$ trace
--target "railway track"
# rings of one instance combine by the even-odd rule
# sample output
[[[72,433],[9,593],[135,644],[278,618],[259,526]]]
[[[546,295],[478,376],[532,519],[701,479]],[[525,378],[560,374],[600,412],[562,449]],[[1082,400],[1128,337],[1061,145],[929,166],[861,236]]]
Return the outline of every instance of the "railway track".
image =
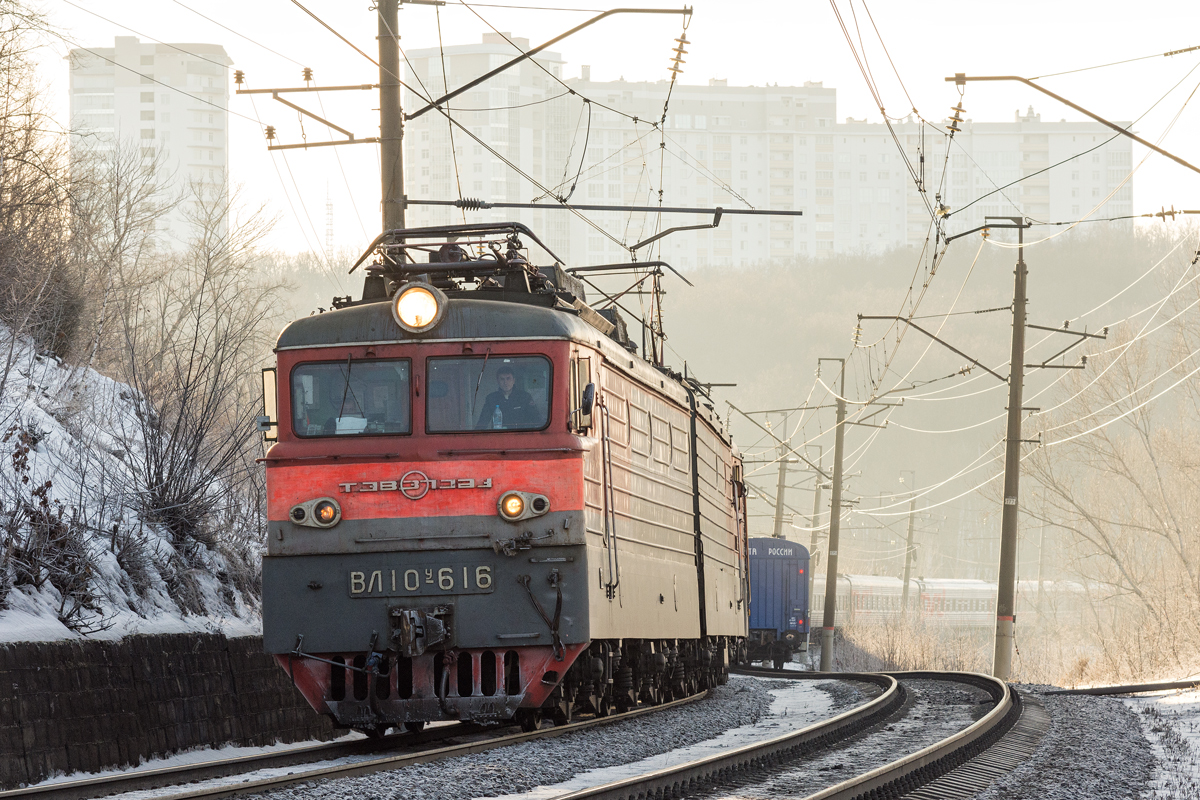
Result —
[[[1049,721],[1038,700],[1024,697],[999,680],[971,673],[920,672],[870,673],[809,673],[743,668],[737,674],[795,680],[845,680],[874,685],[880,692],[866,703],[808,727],[676,766],[563,795],[554,800],[666,800],[714,790],[730,783],[749,785],[805,756],[826,751],[895,720],[910,700],[906,681],[948,681],[981,690],[989,695],[991,707],[981,718],[932,745],[809,795],[805,800],[849,800],[853,798],[909,798],[927,800],[971,797],[1032,754]],[[205,763],[1,792],[0,799],[26,797],[41,800],[74,800],[170,786],[171,790],[156,796],[168,800],[206,800],[267,791],[303,782],[354,777],[546,738],[643,715],[700,699],[704,693],[671,703],[528,733],[496,734],[496,728],[464,725],[446,726],[412,736],[312,746],[282,753],[219,759]],[[288,774],[204,787],[187,785],[200,781],[298,765]],[[352,755],[365,756],[361,761],[337,765],[313,763]],[[404,746],[407,753],[386,752]]]
[[[978,720],[933,745],[809,795],[808,800],[849,800],[853,798],[936,798],[969,797],[1032,753],[1048,721],[1039,705],[1029,703],[1001,680],[971,673],[905,672],[882,674],[842,673],[804,673],[751,668],[735,670],[740,674],[796,680],[848,679],[873,683],[884,691],[866,704],[806,728],[692,762],[560,796],[554,800],[656,800],[697,795],[729,783],[744,785],[759,773],[767,774],[796,759],[842,742],[892,719],[905,703],[908,694],[903,682],[921,680],[950,681],[984,690],[991,698],[992,708]]]
[[[256,754],[183,765],[111,775],[0,792],[0,800],[85,800],[130,792],[172,787],[170,791],[155,796],[161,800],[206,800],[267,791],[302,782],[335,778],[349,778],[489,750],[538,739],[547,739],[632,718],[693,702],[707,696],[707,691],[680,700],[526,733],[498,733],[514,725],[488,726],[464,723],[437,727],[418,734],[396,734],[376,741],[371,739],[313,745],[276,753]],[[294,766],[298,768],[284,775],[210,787],[187,786],[198,782]],[[363,760],[348,764],[324,765],[319,763],[350,756],[365,756]],[[391,752],[404,747],[406,753]]]

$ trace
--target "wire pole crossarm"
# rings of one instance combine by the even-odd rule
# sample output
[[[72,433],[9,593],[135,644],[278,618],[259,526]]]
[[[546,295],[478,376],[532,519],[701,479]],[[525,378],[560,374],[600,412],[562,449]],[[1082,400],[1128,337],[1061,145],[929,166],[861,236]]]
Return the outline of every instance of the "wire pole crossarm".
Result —
[[[825,479],[829,479],[830,475],[825,472],[821,467],[811,461],[801,453],[787,444],[770,430],[762,425],[756,420],[752,418],[749,414],[730,402],[726,401],[728,406],[742,415],[758,427],[779,444],[784,446],[790,454],[795,455],[800,458],[803,462],[814,469]]]
[[[1040,364],[1026,364],[1025,368],[1048,368],[1071,369],[1082,369],[1086,367],[1086,356],[1082,356],[1080,364],[1076,365],[1053,365],[1048,363],[1063,355],[1081,344],[1089,338],[1106,340],[1108,328],[1104,327],[1104,334],[1091,334],[1084,331],[1073,331],[1067,328],[1058,329],[1030,324],[1026,324],[1026,327],[1058,333],[1070,334],[1079,337],[1078,339],[1046,359]]]
[[[443,104],[485,81],[540,52],[579,31],[613,15],[626,13],[639,14],[682,14],[689,17],[692,13],[692,7],[685,6],[681,9],[655,9],[621,8],[607,10],[558,36],[551,39],[536,47],[524,52],[502,65],[431,102],[414,112],[405,115],[405,121],[410,121]]]
[[[907,318],[896,316],[870,316],[859,314],[858,320],[889,320],[900,321],[924,334],[955,353],[967,359],[973,364],[988,372],[1002,382],[1007,382],[1007,379],[1001,376],[990,368],[921,327]]]
[[[361,90],[374,90],[379,88],[378,84],[364,84],[360,85],[295,87],[271,89],[237,89],[235,95],[272,94],[302,92],[315,92]]]
[[[1028,79],[1017,76],[977,76],[969,77],[962,73],[958,73],[953,77],[944,78],[946,82],[953,82],[959,86],[964,86],[967,81],[1014,81],[1022,83],[1056,100],[1125,136],[1195,172],[1200,173],[1200,169],[1179,157],[1147,141],[1116,124],[1050,91]]]
[[[272,92],[273,99],[292,109],[321,123],[347,136],[351,142],[355,139],[355,135],[351,132],[311,112],[306,109],[287,100],[279,96],[278,92]]]

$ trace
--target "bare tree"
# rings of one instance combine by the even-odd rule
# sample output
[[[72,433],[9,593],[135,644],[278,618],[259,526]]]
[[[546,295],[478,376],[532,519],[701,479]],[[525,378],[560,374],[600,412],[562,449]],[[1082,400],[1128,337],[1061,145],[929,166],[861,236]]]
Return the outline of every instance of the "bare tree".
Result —
[[[246,456],[256,443],[253,422],[259,403],[256,369],[270,350],[272,334],[276,331],[281,285],[262,278],[257,272],[258,245],[273,224],[258,211],[239,218],[236,194],[229,198],[212,186],[193,183],[184,202],[196,236],[184,254],[162,261],[154,280],[136,289],[121,318],[123,352],[119,375],[137,393],[136,436],[127,437],[141,443],[137,461],[138,509],[144,520],[164,525],[177,548],[186,553],[198,545],[216,547],[223,531],[232,530],[231,519],[246,510],[238,491],[257,466]]]
[[[1163,307],[1147,323],[1144,317],[1119,327],[1107,341],[1107,352],[1089,361],[1089,370],[1073,373],[1062,382],[1062,403],[1041,420],[1051,446],[1039,450],[1026,461],[1028,474],[1040,486],[1041,504],[1025,513],[1050,524],[1066,539],[1071,571],[1078,575],[1090,610],[1083,621],[1091,628],[1092,654],[1077,671],[1099,677],[1134,677],[1195,668],[1200,662],[1200,539],[1194,520],[1200,508],[1200,363],[1200,295],[1186,259],[1174,272]]]

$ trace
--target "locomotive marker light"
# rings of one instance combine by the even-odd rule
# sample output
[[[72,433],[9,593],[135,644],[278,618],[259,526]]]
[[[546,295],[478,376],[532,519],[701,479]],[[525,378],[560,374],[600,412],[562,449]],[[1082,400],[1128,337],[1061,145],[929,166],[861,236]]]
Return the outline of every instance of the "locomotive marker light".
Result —
[[[340,506],[333,498],[318,498],[295,505],[288,514],[292,522],[301,526],[321,528],[330,528],[340,522],[342,517]]]
[[[550,511],[550,501],[546,496],[532,493],[517,491],[509,491],[502,494],[498,504],[498,510],[501,517],[508,521],[514,522],[541,516]]]
[[[412,333],[424,332],[436,326],[444,316],[447,298],[439,289],[428,284],[416,282],[412,282],[403,287],[397,294],[392,304],[393,317],[401,328]]]

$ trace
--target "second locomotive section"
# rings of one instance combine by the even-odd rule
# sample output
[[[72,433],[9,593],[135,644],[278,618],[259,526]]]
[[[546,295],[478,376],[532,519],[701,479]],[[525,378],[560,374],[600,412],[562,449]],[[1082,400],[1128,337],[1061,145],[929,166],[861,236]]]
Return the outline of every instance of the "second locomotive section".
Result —
[[[744,637],[746,592],[744,527],[730,442],[690,387],[654,368],[549,299],[543,303],[445,296],[436,329],[416,335],[397,326],[388,301],[364,303],[291,324],[278,340],[279,440],[267,454],[270,537],[263,565],[265,643],[314,707],[340,725],[374,732],[396,724],[416,729],[430,719],[520,719],[530,727],[545,713],[562,722],[576,711],[607,712],[643,701],[659,702],[720,680]]]

